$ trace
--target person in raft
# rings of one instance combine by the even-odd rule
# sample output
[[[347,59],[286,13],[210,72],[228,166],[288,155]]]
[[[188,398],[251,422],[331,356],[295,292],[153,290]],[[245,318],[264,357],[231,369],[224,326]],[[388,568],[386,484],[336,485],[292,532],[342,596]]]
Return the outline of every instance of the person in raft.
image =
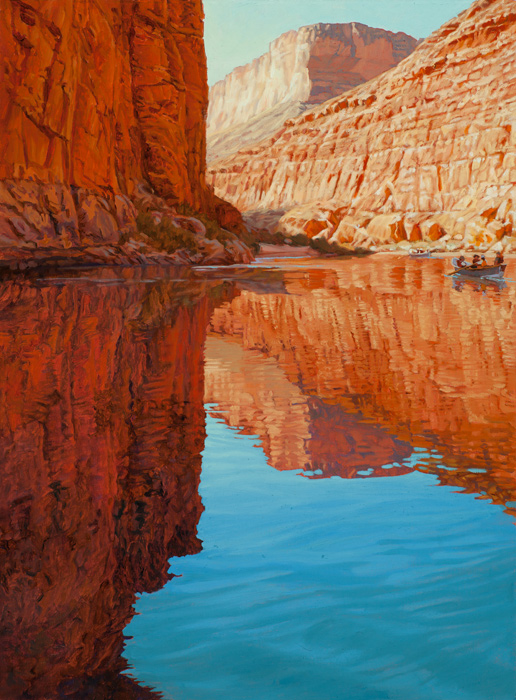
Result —
[[[467,261],[465,259],[464,255],[461,255],[456,261],[456,266],[457,266],[461,268],[467,267],[468,265]]]
[[[498,266],[503,264],[504,262],[504,257],[502,252],[497,252],[496,255],[494,263],[494,265]]]
[[[481,267],[485,267],[488,266],[485,255],[482,255],[481,258],[481,264],[480,262]]]
[[[472,264],[469,266],[473,269],[475,269],[481,266],[481,259],[479,255],[477,254],[476,253],[473,257]]]

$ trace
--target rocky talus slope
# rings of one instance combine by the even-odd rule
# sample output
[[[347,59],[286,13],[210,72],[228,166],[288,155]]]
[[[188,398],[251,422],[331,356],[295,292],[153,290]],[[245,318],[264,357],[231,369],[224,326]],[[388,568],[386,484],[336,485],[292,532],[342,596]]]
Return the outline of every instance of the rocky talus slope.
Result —
[[[344,247],[377,247],[393,244],[409,245],[423,240],[432,246],[450,249],[466,247],[487,249],[494,246],[512,249],[516,243],[516,8],[513,0],[478,0],[468,10],[446,24],[418,46],[412,54],[392,70],[292,120],[271,138],[213,166],[208,177],[219,195],[227,198],[243,211],[279,210],[279,228],[287,233],[323,238]]]
[[[288,118],[296,117],[313,105],[319,104],[365,82],[396,65],[414,50],[418,40],[403,33],[394,33],[357,23],[339,24],[327,24],[319,23],[288,32],[271,43],[268,52],[245,66],[237,68],[210,88],[208,118],[208,161],[232,154],[245,145],[273,135]]]
[[[238,227],[238,214],[208,191],[205,181],[205,112],[207,108],[208,92],[203,37],[202,0],[112,0],[100,3],[90,0],[50,2],[37,0],[0,0],[0,262],[8,260],[35,263],[47,259],[139,261],[139,256],[154,253],[151,245],[126,245],[136,230],[137,208],[146,194],[155,196],[158,210],[180,205],[209,214],[225,226]],[[194,222],[181,222],[203,241]],[[246,257],[244,248],[232,257]]]

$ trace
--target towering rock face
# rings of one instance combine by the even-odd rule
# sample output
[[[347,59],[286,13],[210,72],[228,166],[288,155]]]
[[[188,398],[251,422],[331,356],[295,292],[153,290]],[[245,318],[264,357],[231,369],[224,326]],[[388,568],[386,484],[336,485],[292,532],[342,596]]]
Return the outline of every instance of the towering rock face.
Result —
[[[144,186],[169,202],[215,213],[221,206],[205,186],[205,116],[208,94],[203,36],[202,0],[111,0],[100,3],[90,0],[53,2],[36,0],[0,0],[0,190],[0,253],[22,247],[67,249],[118,244],[121,233],[129,234],[134,230],[136,213],[133,204]]]
[[[2,503],[0,507],[0,683],[2,699],[68,697],[91,697],[79,690],[90,686],[92,697],[134,697],[150,697],[117,674],[122,668],[123,630],[132,617],[135,593],[156,591],[170,579],[168,558],[198,552],[202,546],[196,535],[197,522],[203,509],[198,489],[205,432],[203,398],[203,344],[213,304],[208,285],[159,281],[139,284],[139,271],[127,271],[128,284],[112,279],[110,270],[105,270],[102,285],[78,279],[71,284],[8,282],[1,288],[0,439]],[[220,284],[213,284],[220,300]]]
[[[516,226],[516,10],[513,0],[477,0],[471,8],[430,36],[402,63],[385,74],[288,122],[274,137],[211,168],[209,178],[219,195],[227,197],[242,210],[280,210],[286,212],[279,225],[285,232],[320,236],[343,245],[370,247],[393,242],[427,240],[452,249],[463,245],[485,247],[513,243],[511,236]]]
[[[243,146],[271,135],[289,118],[297,116],[310,106],[321,103],[372,78],[394,66],[414,50],[417,40],[403,33],[394,33],[356,23],[344,24],[320,24],[303,27],[297,31],[287,32],[271,43],[269,52],[245,66],[237,68],[210,89],[208,117],[208,158],[212,160],[229,155]]]

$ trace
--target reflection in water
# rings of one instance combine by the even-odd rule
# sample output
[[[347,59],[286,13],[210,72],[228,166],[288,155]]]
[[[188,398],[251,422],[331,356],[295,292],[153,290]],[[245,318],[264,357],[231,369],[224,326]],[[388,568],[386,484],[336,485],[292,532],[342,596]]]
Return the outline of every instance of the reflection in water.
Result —
[[[312,479],[337,475],[344,478],[397,475],[411,471],[410,466],[391,465],[409,457],[412,451],[410,445],[394,438],[381,428],[362,422],[337,404],[326,403],[317,397],[306,395],[296,383],[290,381],[276,359],[245,348],[235,342],[213,336],[206,341],[206,402],[218,406],[211,413],[246,434],[259,436],[270,465],[279,470],[304,469]],[[382,469],[385,464],[391,464],[389,471]]]
[[[46,697],[58,687],[66,697],[148,698],[157,696],[118,673],[124,668],[120,655],[123,648],[123,630],[133,614],[134,593],[156,591],[170,579],[168,558],[198,552],[202,546],[195,533],[202,506],[198,490],[204,434],[202,347],[214,299],[224,293],[224,284],[138,280],[136,271],[117,281],[106,271],[96,280],[12,281],[0,287],[0,434],[2,503],[0,513],[2,565],[1,646],[0,680],[1,698]]]
[[[382,465],[403,461],[414,447],[437,452],[442,457],[420,460],[419,468],[438,474],[443,483],[463,486],[466,490],[486,494],[497,504],[516,500],[513,468],[516,445],[516,359],[515,288],[500,289],[499,285],[483,284],[483,298],[476,296],[478,282],[471,286],[465,280],[461,294],[455,294],[454,281],[445,277],[446,262],[440,260],[414,261],[380,257],[324,263],[306,270],[293,264],[285,276],[285,293],[264,295],[246,291],[213,312],[207,346],[207,400],[228,424],[259,436],[271,465],[279,469],[302,468],[346,476],[378,475]]]
[[[301,560],[316,584],[301,600],[300,617],[329,588],[345,595],[335,610],[346,610],[357,636],[349,653],[367,655],[366,677],[383,652],[378,637],[397,637],[408,675],[419,661],[401,642],[415,614],[404,609],[405,600],[381,577],[374,585],[363,571],[397,561],[398,553],[386,558],[383,528],[391,529],[390,552],[409,550],[428,570],[427,590],[436,613],[427,624],[437,641],[455,579],[453,570],[444,584],[439,577],[447,565],[445,535],[418,544],[427,521],[436,533],[442,520],[441,505],[425,501],[430,478],[413,470],[437,476],[440,483],[488,498],[516,515],[516,487],[514,476],[516,397],[515,286],[458,284],[442,275],[447,265],[440,260],[415,261],[380,257],[310,262],[310,269],[286,260],[280,270],[198,271],[173,280],[161,271],[157,279],[129,270],[121,280],[111,270],[71,279],[15,280],[0,285],[0,435],[2,503],[0,507],[1,596],[0,685],[6,698],[158,698],[159,694],[124,675],[124,634],[138,593],[169,592],[169,558],[202,551],[196,528],[203,508],[198,491],[205,438],[205,411],[246,435],[257,436],[270,466],[268,478],[256,468],[256,490],[239,461],[243,456],[234,437],[205,456],[225,499],[240,478],[250,504],[240,514],[239,503],[225,504],[216,546],[205,555],[217,570],[210,580],[208,567],[191,578],[206,576],[206,589],[178,610],[174,596],[186,578],[173,582],[164,612],[140,618],[152,621],[151,639],[173,634],[181,648],[174,659],[190,653],[176,634],[171,610],[186,617],[184,633],[231,618],[240,599],[263,577],[277,593],[269,615],[290,625],[284,589],[274,574],[287,560],[291,568],[283,573],[293,591],[307,571],[295,576]],[[475,609],[483,606],[486,584],[475,546],[477,512],[462,511],[445,488],[440,490],[462,563],[464,581],[477,581]],[[492,551],[492,580],[508,586],[506,555],[512,543],[498,520],[486,537],[486,551]],[[199,690],[196,666],[203,657],[204,637],[189,661],[195,678],[191,697],[176,686],[168,698],[226,697],[204,677],[206,696]],[[403,535],[396,519],[401,507],[415,493],[426,518],[414,522],[407,516]],[[279,484],[300,499],[287,510],[273,511],[271,498]],[[323,557],[339,557],[339,573],[313,560],[316,534],[328,548]],[[413,611],[423,606],[416,572],[406,591]],[[149,678],[136,663],[134,675],[159,688],[169,660]],[[249,536],[230,519],[238,513],[250,523],[263,514]],[[343,679],[331,669],[326,697],[333,697]],[[360,695],[359,665],[353,668],[356,697],[378,700],[389,695]],[[352,538],[339,513],[345,498],[353,529]],[[223,645],[213,655],[215,675],[229,650]],[[261,628],[252,605],[242,628]],[[331,637],[335,655],[348,653],[339,635]],[[236,553],[249,552],[249,560],[228,567]],[[238,537],[234,551],[224,551],[225,538]],[[355,607],[365,615],[371,605],[366,634]],[[303,697],[295,683],[283,698]],[[311,684],[299,669],[300,658],[291,675]],[[325,525],[324,508],[333,514],[319,535],[313,528]],[[377,617],[391,621],[379,636]],[[284,659],[279,645],[267,662]],[[493,524],[484,511],[478,512],[487,529]],[[262,557],[276,557],[262,573]],[[309,479],[298,479],[287,471],[298,470]],[[241,700],[239,686],[227,700]],[[499,633],[496,649],[508,648]]]

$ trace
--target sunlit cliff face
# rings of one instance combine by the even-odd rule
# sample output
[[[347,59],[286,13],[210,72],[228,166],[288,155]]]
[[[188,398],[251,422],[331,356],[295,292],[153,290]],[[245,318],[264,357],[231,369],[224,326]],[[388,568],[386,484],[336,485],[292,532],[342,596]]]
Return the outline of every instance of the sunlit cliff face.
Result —
[[[201,544],[196,535],[197,522],[203,509],[198,491],[204,436],[202,347],[213,303],[208,285],[167,282],[140,284],[133,278],[117,282],[106,275],[105,284],[83,281],[5,282],[0,289],[0,436],[2,505],[0,512],[1,590],[0,685],[4,698],[47,697],[59,687],[69,692],[95,684],[91,679],[100,676],[99,687],[124,697],[148,697],[133,683],[118,676],[123,640],[122,630],[130,620],[136,592],[154,592],[170,579],[168,558],[200,551]]]
[[[341,246],[367,247],[422,240],[445,247],[474,246],[487,249],[498,242],[511,249],[516,235],[515,186],[516,133],[514,119],[516,14],[513,0],[476,0],[469,9],[449,21],[420,44],[404,61],[385,73],[284,123],[271,137],[247,146],[238,153],[211,164],[207,178],[218,193],[243,211],[267,210],[285,212],[278,225],[286,235],[304,234],[311,238],[316,235]]]
[[[395,33],[353,22],[346,24],[317,24],[303,27],[283,34],[270,44],[269,51],[245,66],[238,67],[210,89],[207,119],[208,161],[228,156],[245,146],[273,136],[283,125],[286,120],[298,116],[310,106],[320,104],[374,77],[396,65],[414,50],[418,40],[401,32]]]
[[[207,399],[224,420],[260,437],[270,463],[278,469],[303,468],[341,476],[366,475],[381,471],[382,464],[398,462],[411,453],[407,443],[434,456],[420,460],[418,467],[438,473],[442,482],[458,484],[471,491],[486,493],[497,503],[515,500],[514,459],[516,452],[516,327],[514,323],[515,290],[470,284],[457,288],[443,274],[445,263],[437,259],[422,268],[419,261],[349,260],[332,268],[290,272],[285,278],[285,293],[262,295],[246,292],[213,312],[207,346]]]

